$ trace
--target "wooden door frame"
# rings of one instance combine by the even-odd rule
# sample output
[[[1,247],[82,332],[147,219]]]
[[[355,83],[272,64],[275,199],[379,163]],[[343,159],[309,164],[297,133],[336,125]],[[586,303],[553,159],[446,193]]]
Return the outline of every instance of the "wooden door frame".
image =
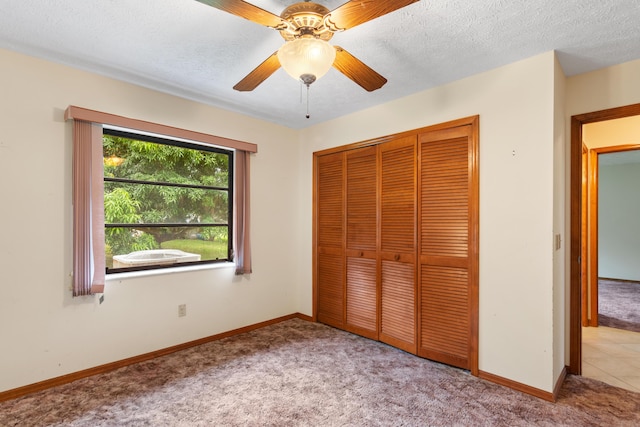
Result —
[[[588,258],[589,268],[588,285],[590,300],[588,326],[595,327],[599,326],[598,313],[599,249],[598,235],[599,225],[599,155],[603,154],[616,153],[640,149],[640,144],[630,144],[626,145],[621,145],[601,147],[588,150],[589,154],[588,174],[589,200],[588,207],[589,205],[588,215],[589,219],[588,232],[588,243],[589,251]],[[583,312],[587,305],[583,292]],[[583,241],[583,247],[587,246]]]
[[[570,252],[570,333],[569,337],[570,345],[570,352],[568,372],[572,374],[581,374],[582,362],[582,307],[581,261],[580,257],[582,248],[581,230],[582,204],[582,128],[584,124],[592,123],[633,116],[640,115],[640,103],[626,106],[603,110],[577,115],[571,117],[570,139],[571,143],[570,152]]]
[[[588,194],[588,168],[589,164],[588,149],[583,141],[582,145],[581,168],[581,212],[580,216],[581,224],[581,247],[580,260],[588,260],[588,249],[586,244],[589,240],[588,237],[588,219],[587,214],[589,211],[587,203],[589,199]],[[588,272],[587,270],[588,262],[584,261],[580,265],[581,295],[587,295],[588,289]],[[584,327],[589,326],[589,316],[587,300],[581,297],[581,303],[582,307],[581,314],[581,325]]]
[[[598,243],[597,239],[598,233],[598,178],[599,174],[598,159],[598,149],[592,149],[588,151],[588,166],[582,168],[587,169],[588,204],[587,202],[588,210],[586,214],[588,219],[587,230],[588,239],[587,242],[582,242],[583,252],[587,252],[587,256],[584,262],[588,271],[586,288],[589,295],[590,306],[588,310],[588,318],[587,325],[591,327],[598,327],[598,297],[597,278],[599,277],[598,270]],[[584,292],[581,296],[583,307],[588,304]]]

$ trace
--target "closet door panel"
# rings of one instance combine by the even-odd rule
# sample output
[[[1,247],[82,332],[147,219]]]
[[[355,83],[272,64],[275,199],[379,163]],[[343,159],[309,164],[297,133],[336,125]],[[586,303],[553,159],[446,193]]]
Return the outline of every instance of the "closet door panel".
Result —
[[[415,326],[415,264],[385,260],[381,261],[381,315],[380,340],[409,352],[416,353]]]
[[[420,134],[420,200],[419,231],[420,293],[419,308],[419,355],[466,369],[475,369],[477,362],[477,311],[473,308],[477,301],[477,285],[475,281],[475,252],[477,212],[477,185],[475,165],[476,147],[473,142],[472,126],[462,126]]]
[[[347,268],[346,279],[346,329],[355,333],[374,339],[378,338],[377,266],[376,259],[377,237],[377,148],[374,146],[353,150],[346,153],[346,177],[345,181],[346,201],[346,264]]]
[[[469,241],[469,202],[468,155],[468,144],[466,135],[459,138],[425,142],[422,146],[422,178],[421,199],[423,208],[421,217],[422,223],[421,231],[422,237],[421,254],[425,255],[444,256],[467,258]]]
[[[412,353],[416,352],[416,211],[416,135],[385,143],[380,145],[380,216],[380,249],[381,269],[380,340]]]
[[[377,268],[375,259],[357,258],[347,257],[347,293],[346,322],[349,330],[355,333],[371,338],[377,339],[377,295],[376,286]]]
[[[319,253],[317,256],[318,272],[317,320],[322,323],[341,328],[344,326],[344,270],[343,255]]]
[[[344,328],[344,282],[345,278],[344,245],[344,217],[345,213],[344,204],[344,153],[336,153],[317,157],[315,174],[316,182],[316,230],[314,234],[316,238],[316,254],[315,258],[316,266],[315,278],[316,288],[316,315],[319,322],[340,328]]]
[[[423,265],[421,273],[422,280],[421,305],[422,309],[421,324],[422,335],[421,346],[421,356],[433,359],[456,366],[467,368],[469,348],[469,304],[468,277],[466,268],[460,268]]]
[[[332,155],[322,156],[317,159],[317,222],[318,226],[317,243],[318,247],[332,247],[343,248],[344,199],[343,194],[343,153],[338,153]]]
[[[410,137],[381,145],[381,251],[386,252],[415,253],[416,191],[415,175],[416,163],[416,137]]]
[[[377,199],[376,176],[377,151],[375,146],[352,151],[347,153],[346,180],[346,190],[347,234],[346,245],[347,249],[376,251],[377,233]]]

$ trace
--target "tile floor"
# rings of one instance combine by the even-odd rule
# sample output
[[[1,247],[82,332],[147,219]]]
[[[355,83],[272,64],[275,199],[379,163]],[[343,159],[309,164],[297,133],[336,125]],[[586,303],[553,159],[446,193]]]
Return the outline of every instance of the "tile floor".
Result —
[[[596,379],[615,386],[640,393],[640,334],[619,329],[604,327],[584,327],[582,331],[582,375],[586,377]]]

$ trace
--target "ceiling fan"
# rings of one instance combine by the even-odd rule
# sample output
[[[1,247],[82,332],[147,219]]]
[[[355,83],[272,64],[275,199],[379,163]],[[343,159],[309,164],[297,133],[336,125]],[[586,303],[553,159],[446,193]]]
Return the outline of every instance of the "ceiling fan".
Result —
[[[308,86],[327,72],[332,66],[366,90],[371,91],[379,89],[387,82],[385,78],[341,47],[330,45],[327,41],[332,38],[334,33],[349,29],[414,3],[420,0],[351,0],[331,11],[324,6],[310,1],[299,2],[289,6],[278,16],[242,0],[198,0],[199,2],[279,31],[286,43],[270,56],[233,87],[237,91],[252,91],[265,80],[281,67],[293,77],[301,81]]]

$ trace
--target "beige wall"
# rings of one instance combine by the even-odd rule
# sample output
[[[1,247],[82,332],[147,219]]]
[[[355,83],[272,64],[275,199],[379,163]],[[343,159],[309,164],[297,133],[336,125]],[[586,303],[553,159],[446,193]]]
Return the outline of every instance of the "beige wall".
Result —
[[[311,313],[311,224],[312,152],[319,150],[422,127],[476,114],[480,115],[480,293],[479,369],[550,392],[554,385],[554,311],[552,238],[554,229],[554,161],[555,55],[550,52],[532,58],[306,129],[301,132],[301,182],[306,191],[301,194],[302,217],[306,219],[301,236],[305,255],[302,267],[300,312]],[[555,357],[564,360],[564,353]]]
[[[586,146],[591,149],[613,146],[626,145],[633,145],[640,144],[640,116],[629,117],[587,124],[583,126],[583,140]]]
[[[1,50],[2,78],[0,86],[0,221],[3,225],[0,250],[0,391],[9,389],[167,347],[295,312],[298,307],[295,292],[297,271],[296,248],[299,234],[294,225],[298,219],[298,187],[290,166],[297,164],[297,132],[264,122],[48,62]],[[236,278],[232,267],[107,281],[104,303],[100,305],[95,297],[72,298],[69,292],[71,264],[71,125],[63,121],[63,112],[69,104],[250,142],[258,144],[258,152],[252,159],[253,246],[254,275]],[[177,304],[187,304],[187,317],[177,318]]]
[[[553,377],[558,379],[569,360],[569,354],[566,350],[565,343],[569,335],[566,326],[568,311],[569,291],[568,281],[565,282],[566,272],[565,264],[568,260],[569,250],[567,243],[569,239],[564,227],[566,214],[565,207],[565,171],[566,157],[569,153],[565,139],[566,126],[564,117],[565,113],[565,106],[566,78],[556,57],[555,64],[555,72],[554,91],[555,95],[554,114],[554,144],[553,177],[554,181],[553,188],[554,192],[553,227],[554,231],[553,242],[553,330],[554,334],[553,341]],[[559,240],[559,247],[556,246],[556,235]]]
[[[566,117],[568,121],[571,116],[618,107],[639,103],[640,99],[640,59],[629,62],[576,76],[567,79],[566,98]],[[567,137],[570,130],[567,128]]]

